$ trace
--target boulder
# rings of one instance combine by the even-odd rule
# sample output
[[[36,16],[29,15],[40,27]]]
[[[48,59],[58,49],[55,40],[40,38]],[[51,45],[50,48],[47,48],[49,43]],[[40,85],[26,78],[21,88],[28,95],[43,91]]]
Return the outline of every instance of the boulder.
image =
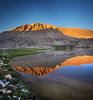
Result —
[[[4,89],[0,89],[0,93],[1,92],[4,94],[8,94],[12,93],[12,91],[7,89],[8,88],[2,88]]]
[[[12,80],[13,78],[11,74],[7,74],[6,76],[5,74],[5,79]]]

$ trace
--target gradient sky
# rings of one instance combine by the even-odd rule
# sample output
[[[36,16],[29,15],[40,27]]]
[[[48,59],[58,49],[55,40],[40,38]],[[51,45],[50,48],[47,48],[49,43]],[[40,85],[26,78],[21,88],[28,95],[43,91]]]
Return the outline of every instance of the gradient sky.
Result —
[[[34,22],[40,22],[45,23],[52,24],[65,27],[77,27],[85,29],[92,29],[93,31],[93,0],[0,0],[0,32],[15,28],[17,26],[25,24],[30,24]]]

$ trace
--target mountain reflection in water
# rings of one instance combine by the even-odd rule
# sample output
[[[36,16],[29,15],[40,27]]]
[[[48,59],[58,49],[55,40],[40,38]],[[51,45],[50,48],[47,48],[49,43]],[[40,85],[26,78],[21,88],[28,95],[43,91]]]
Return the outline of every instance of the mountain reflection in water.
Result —
[[[15,66],[14,68],[20,75],[20,77],[30,88],[41,96],[39,100],[93,100],[93,56],[83,55],[85,56],[78,56],[71,58],[70,58],[59,64],[55,66],[51,67],[43,67],[45,66],[39,67],[34,67],[28,68],[30,67]]]
[[[43,66],[43,67],[40,67],[40,66],[39,67],[36,66],[36,67],[33,67],[33,68],[28,68],[28,67],[21,67],[21,66],[17,66],[15,68],[17,71],[24,72],[24,73],[28,73],[29,74],[39,75],[40,76],[48,73],[53,71],[59,69],[60,67],[63,67],[63,66],[77,66],[77,65],[81,65],[81,64],[88,64],[88,63],[93,63],[93,56],[87,56],[86,54],[85,56],[76,56],[76,57],[71,58],[64,61],[65,61],[55,66],[52,66],[49,69],[48,67],[45,67]],[[69,71],[71,67],[69,68]],[[72,69],[74,69],[72,68]],[[67,68],[68,69],[68,68]],[[63,72],[62,73],[63,73]]]

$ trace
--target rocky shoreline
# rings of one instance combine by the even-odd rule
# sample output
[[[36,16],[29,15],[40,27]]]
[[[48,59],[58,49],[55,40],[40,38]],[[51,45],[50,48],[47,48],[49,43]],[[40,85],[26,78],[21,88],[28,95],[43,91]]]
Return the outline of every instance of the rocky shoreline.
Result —
[[[13,70],[11,66],[6,63],[5,64],[3,60],[1,60],[0,67],[0,100],[38,100],[36,98],[38,97],[36,93],[32,92],[31,89],[28,88],[23,81],[19,79],[19,77],[18,73],[17,73]]]

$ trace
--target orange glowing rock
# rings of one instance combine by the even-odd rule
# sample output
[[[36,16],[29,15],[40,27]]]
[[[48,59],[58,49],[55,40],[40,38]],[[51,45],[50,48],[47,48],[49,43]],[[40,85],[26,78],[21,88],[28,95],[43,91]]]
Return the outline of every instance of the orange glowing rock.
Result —
[[[84,38],[88,39],[89,38],[93,38],[93,30],[86,30],[78,28],[59,28],[58,30],[62,32],[66,35],[77,38]]]
[[[40,30],[52,28],[52,29],[56,29],[57,27],[54,26],[49,24],[36,23],[32,23],[34,24],[29,24],[23,25],[18,27],[11,31],[21,31],[19,32],[26,31],[31,31]]]
[[[13,31],[18,31],[22,32],[27,31],[34,31],[46,29],[51,29],[49,28],[54,29],[56,29],[61,32],[65,34],[66,35],[77,38],[87,38],[85,39],[89,38],[93,38],[93,30],[86,30],[78,28],[68,28],[58,27],[53,25],[47,24],[38,23],[34,23],[32,24],[28,24],[20,26],[12,30]]]

